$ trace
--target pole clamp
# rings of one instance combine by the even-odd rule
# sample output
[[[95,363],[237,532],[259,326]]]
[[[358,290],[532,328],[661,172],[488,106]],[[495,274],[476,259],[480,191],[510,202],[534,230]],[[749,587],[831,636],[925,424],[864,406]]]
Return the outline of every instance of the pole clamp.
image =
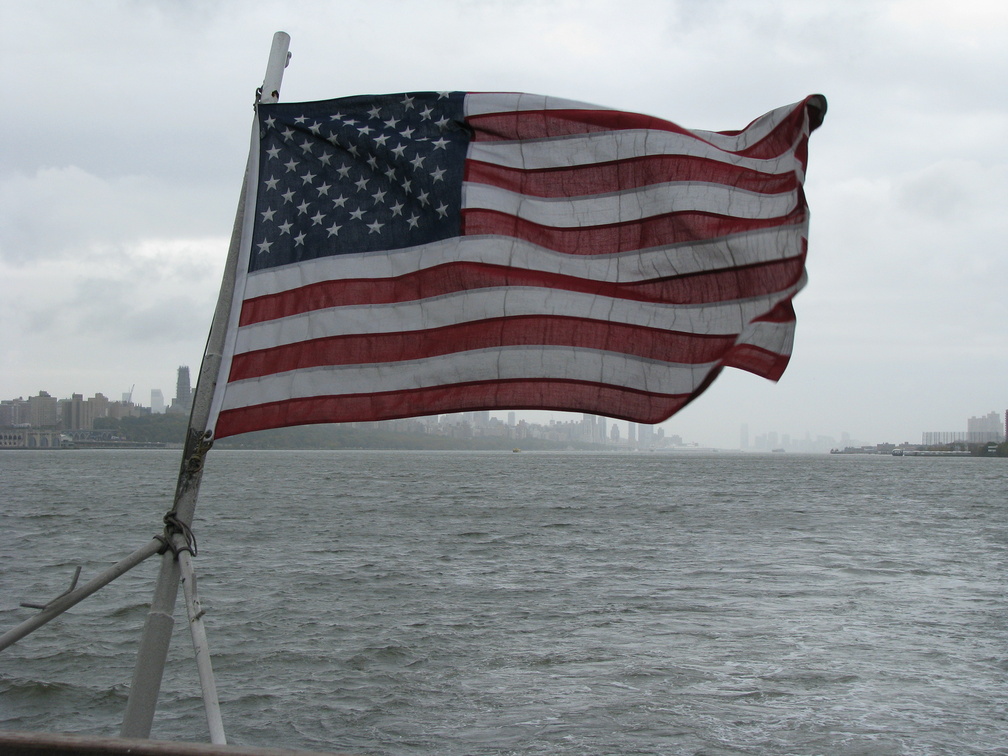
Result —
[[[205,461],[205,457],[207,453],[213,445],[213,430],[207,430],[202,433],[191,430],[190,441],[187,445],[187,449],[192,450],[186,461],[186,466],[189,473],[193,474],[201,470]]]
[[[180,552],[185,551],[195,558],[197,554],[197,546],[194,534],[191,527],[178,518],[174,510],[167,513],[164,517],[165,530],[163,535],[154,536],[155,540],[160,541],[162,545],[158,553],[163,555],[170,550],[177,562]],[[175,545],[175,535],[182,535],[185,541],[185,545]]]

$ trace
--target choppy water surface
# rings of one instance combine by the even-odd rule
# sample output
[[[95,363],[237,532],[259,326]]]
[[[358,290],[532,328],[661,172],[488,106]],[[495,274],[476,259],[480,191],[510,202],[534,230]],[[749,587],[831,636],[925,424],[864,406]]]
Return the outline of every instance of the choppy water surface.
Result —
[[[195,525],[200,551],[195,561],[229,742],[377,754],[1008,754],[1008,464],[1002,459],[554,453],[250,452],[215,450],[210,453]],[[0,632],[31,615],[17,604],[62,592],[79,563],[86,579],[149,540],[170,503],[180,452],[0,453]],[[117,735],[157,565],[153,559],[0,655],[0,728]],[[206,729],[182,602],[153,736],[166,739],[207,740]]]

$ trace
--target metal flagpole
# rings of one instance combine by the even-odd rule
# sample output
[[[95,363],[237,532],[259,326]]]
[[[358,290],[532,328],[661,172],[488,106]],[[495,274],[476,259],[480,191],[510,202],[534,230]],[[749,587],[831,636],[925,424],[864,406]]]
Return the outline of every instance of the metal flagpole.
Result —
[[[180,550],[178,558],[196,662],[200,681],[205,712],[212,744],[226,744],[226,740],[216,687],[205,630],[202,622],[203,612],[196,590],[196,581],[192,566],[191,556],[188,550]]]
[[[121,731],[121,737],[149,738],[174,623],[173,615],[181,574],[178,557],[187,558],[191,537],[190,530],[199,490],[205,456],[212,443],[206,428],[221,361],[237,273],[237,266],[245,217],[250,165],[246,171],[218,301],[207,342],[193,403],[176,491],[173,510],[166,516],[166,533],[174,547],[164,554],[151,605],[141,641]],[[260,102],[276,102],[288,56],[290,38],[285,32],[277,32],[274,37],[260,98]],[[194,644],[199,643],[194,633]]]

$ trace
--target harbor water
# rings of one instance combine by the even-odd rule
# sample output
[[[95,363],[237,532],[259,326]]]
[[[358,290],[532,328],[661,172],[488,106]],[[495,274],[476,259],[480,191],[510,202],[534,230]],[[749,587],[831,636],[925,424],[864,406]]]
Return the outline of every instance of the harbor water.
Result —
[[[195,565],[229,743],[372,754],[1008,754],[1008,459],[681,453],[341,452],[233,451],[211,450],[194,525],[199,547]],[[84,581],[150,540],[171,503],[180,451],[69,450],[0,453],[0,633],[32,615],[20,601],[44,602],[66,589],[78,564]],[[153,558],[0,655],[0,729],[118,735],[157,565]],[[208,737],[182,600],[152,737],[206,742]]]

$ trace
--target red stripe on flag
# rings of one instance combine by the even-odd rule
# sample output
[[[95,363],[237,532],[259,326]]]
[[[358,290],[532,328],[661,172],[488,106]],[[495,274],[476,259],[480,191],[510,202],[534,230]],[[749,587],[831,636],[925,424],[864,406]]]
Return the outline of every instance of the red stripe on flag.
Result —
[[[615,352],[653,360],[686,364],[699,364],[717,361],[735,342],[735,335],[696,335],[638,326],[576,318],[552,316],[517,316],[509,318],[496,318],[418,331],[343,335],[310,340],[234,355],[228,381],[232,382],[295,370],[338,365],[363,365],[415,360],[473,350],[534,345],[554,346]]]
[[[694,182],[720,184],[737,189],[768,194],[788,193],[797,189],[798,179],[794,173],[771,174],[702,158],[664,155],[643,157],[590,165],[533,170],[508,167],[472,160],[466,160],[465,181],[493,185],[512,192],[541,197],[579,197],[672,182]]]
[[[747,148],[732,153],[742,156],[758,159],[770,159],[788,152],[794,148],[794,140],[801,131],[806,112],[807,100],[793,109],[772,131],[760,140]],[[718,133],[730,136],[744,133],[746,129],[738,131],[722,131]],[[802,140],[802,144],[807,143],[807,137]],[[760,119],[756,119],[747,128]]]
[[[257,430],[308,424],[374,421],[440,413],[489,409],[539,409],[563,411],[575,405],[582,411],[645,423],[658,423],[680,409],[709,384],[709,380],[690,395],[662,395],[599,384],[584,382],[532,379],[526,380],[482,382],[393,392],[301,398],[221,411],[215,429],[215,436],[219,438]]]
[[[700,135],[671,122],[645,115],[618,111],[594,110],[536,110],[472,115],[465,119],[474,130],[473,141],[509,141],[552,138],[607,131],[643,129],[681,134],[695,138],[699,142],[711,143]],[[771,159],[788,152],[793,146],[794,135],[799,132],[807,107],[802,103],[777,124],[770,133],[746,148],[727,152],[756,159]],[[715,132],[727,136],[734,136],[744,133],[746,129]]]
[[[756,346],[748,344],[739,344],[730,351],[721,362],[726,367],[732,367],[745,370],[772,381],[778,381],[783,374],[790,360],[790,355],[781,354]]]
[[[714,303],[768,294],[788,288],[797,282],[803,270],[803,256],[722,270],[639,282],[617,283],[591,280],[540,271],[526,270],[473,262],[448,263],[393,278],[331,280],[247,300],[243,303],[239,325],[244,326],[331,307],[415,301],[473,289],[520,286],[539,287],[631,300],[672,304]]]
[[[752,322],[765,322],[784,323],[796,321],[796,314],[791,300],[787,300],[779,303],[771,310],[761,316],[754,318]]]
[[[745,219],[694,211],[664,214],[630,222],[580,228],[576,227],[560,228],[545,226],[497,211],[473,208],[461,210],[461,234],[466,235],[490,235],[511,236],[562,253],[591,255],[612,254],[680,243],[705,241],[730,235],[801,223],[806,220],[806,209],[800,206],[786,216],[766,219]]]
[[[466,116],[466,121],[474,130],[474,141],[504,141],[547,138],[606,131],[640,129],[657,130],[690,135],[689,131],[673,123],[654,117],[641,114],[611,110],[563,109],[492,113]]]

